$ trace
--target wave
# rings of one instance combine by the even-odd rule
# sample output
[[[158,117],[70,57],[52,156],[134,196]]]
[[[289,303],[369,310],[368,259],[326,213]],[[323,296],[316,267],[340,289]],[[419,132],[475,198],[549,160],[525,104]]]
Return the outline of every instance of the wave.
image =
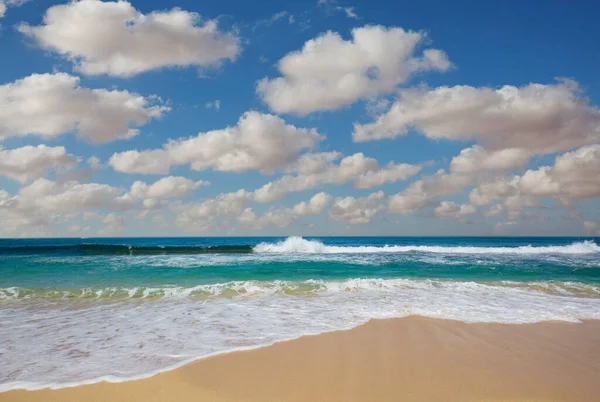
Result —
[[[243,254],[252,253],[252,246],[248,245],[208,245],[186,246],[136,246],[132,245],[92,244],[88,244],[40,246],[26,246],[0,247],[0,254],[31,254],[35,253],[46,254],[67,254],[90,255],[150,255],[173,254]]]
[[[503,287],[533,291],[553,295],[600,298],[600,286],[576,282],[541,281],[531,282],[505,281],[483,282],[430,279],[378,278],[352,278],[344,280],[266,281],[233,281],[221,283],[199,285],[190,287],[176,286],[138,287],[114,287],[71,289],[37,289],[18,287],[0,288],[0,300],[45,300],[49,301],[72,300],[90,300],[111,301],[167,299],[182,299],[203,300],[211,298],[229,298],[241,296],[270,295],[282,295],[299,296],[315,294],[395,290],[421,290],[454,289],[458,291]]]
[[[102,381],[121,381],[149,376],[200,358],[236,350],[253,348],[305,335],[352,328],[369,320],[414,315],[474,322],[528,323],[553,320],[573,322],[590,319],[600,319],[600,285],[571,282],[476,282],[422,279],[354,278],[343,280],[271,281],[240,281],[184,287],[165,286],[152,288],[110,288],[64,291],[63,296],[76,292],[84,302],[69,303],[4,301],[0,305],[0,344],[5,345],[0,376],[0,392],[18,388],[35,389],[46,387],[59,388]],[[85,297],[110,297],[115,294],[132,298],[133,302],[86,302]],[[15,296],[29,294],[29,298],[41,297],[34,289],[10,288],[1,290]],[[164,301],[138,299],[161,297]],[[208,298],[197,303],[195,297]]]
[[[374,246],[341,246],[327,245],[317,240],[307,240],[301,237],[290,237],[278,243],[260,243],[253,248],[254,253],[294,253],[317,254],[350,254],[373,253],[400,253],[415,252],[457,254],[585,254],[600,253],[600,247],[593,241],[589,240],[581,242],[575,242],[569,245],[551,246],[540,246],[496,247],[450,246],[409,245],[403,246],[396,245]]]
[[[469,254],[587,254],[600,253],[600,247],[592,239],[567,245],[543,246],[522,246],[514,247],[444,246],[424,245],[342,246],[328,245],[318,240],[309,240],[301,237],[293,236],[282,241],[274,243],[263,242],[256,245],[241,244],[237,245],[192,245],[170,246],[147,245],[107,244],[86,243],[66,245],[52,245],[0,246],[0,255],[22,255],[33,254],[66,255],[184,255],[207,254],[327,254],[408,253]]]

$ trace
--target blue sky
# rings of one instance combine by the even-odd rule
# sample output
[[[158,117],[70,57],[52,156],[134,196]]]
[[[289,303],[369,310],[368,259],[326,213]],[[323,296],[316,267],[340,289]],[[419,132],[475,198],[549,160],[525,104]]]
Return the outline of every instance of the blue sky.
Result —
[[[5,0],[6,10],[0,24],[0,136],[0,217],[6,220],[0,236],[293,235],[598,235],[600,183],[600,98],[598,5],[594,2],[502,2],[272,1],[256,3],[224,0],[218,2],[154,1],[123,3],[30,1]],[[312,171],[306,167],[307,159],[330,156]],[[277,195],[264,196],[268,182],[283,186]],[[355,155],[351,167],[340,169],[340,160]],[[133,16],[130,21],[119,20],[116,11]],[[135,136],[123,140],[129,128],[139,130]],[[127,109],[136,98],[144,104]],[[247,117],[246,128],[236,125]]]

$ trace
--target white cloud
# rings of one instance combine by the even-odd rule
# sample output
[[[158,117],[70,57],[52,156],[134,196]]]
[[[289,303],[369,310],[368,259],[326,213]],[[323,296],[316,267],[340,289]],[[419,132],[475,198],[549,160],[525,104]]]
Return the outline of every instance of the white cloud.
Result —
[[[0,0],[0,19],[4,17],[7,10],[8,6],[19,6],[29,0]]]
[[[469,198],[474,205],[487,205],[497,199],[503,199],[511,217],[524,206],[535,206],[544,192],[569,203],[569,191],[596,193],[595,186],[576,185],[577,178],[570,178],[572,183],[566,191],[566,174],[562,173],[562,190],[557,190],[556,177],[550,179],[547,168],[529,172],[517,179],[497,176],[514,168],[524,168],[531,156],[563,151],[600,142],[600,109],[590,106],[574,81],[562,80],[553,85],[532,84],[521,87],[505,86],[496,90],[489,88],[475,88],[466,86],[442,87],[431,90],[421,88],[404,90],[390,109],[373,123],[365,125],[355,124],[354,141],[364,141],[405,135],[411,127],[432,139],[475,140],[481,144],[464,149],[450,162],[450,173],[440,172],[415,182],[402,192],[390,197],[390,211],[407,215],[421,208],[434,207],[433,201],[440,196],[462,193],[467,187],[481,185]],[[579,166],[573,171],[580,171],[575,177],[582,177],[584,166]],[[519,189],[515,180],[530,188],[526,191]],[[560,175],[557,170],[550,175]]]
[[[419,88],[403,90],[388,112],[379,117],[375,122],[363,125],[355,123],[353,137],[356,142],[396,137],[407,133],[411,127],[433,139],[466,140],[474,139],[490,151],[504,150],[503,154],[494,156],[492,164],[505,164],[505,158],[514,159],[514,163],[522,163],[525,154],[545,154],[567,150],[600,141],[600,109],[589,105],[589,101],[582,97],[577,82],[562,80],[553,85],[531,84],[522,87],[506,86],[499,89],[485,88],[476,88],[468,86],[442,87],[431,90]],[[473,152],[484,153],[480,147]]]
[[[220,217],[236,217],[241,214],[247,205],[248,201],[252,199],[252,194],[243,189],[236,192],[226,193],[221,193],[214,198],[199,202],[193,202],[185,204],[173,204],[170,209],[176,214],[176,223],[185,229],[197,231],[204,231],[211,227],[215,218]]]
[[[415,210],[427,207],[432,206],[432,201],[441,196],[450,195],[461,193],[466,186],[472,185],[476,178],[472,175],[467,175],[455,173],[447,173],[443,170],[439,170],[437,173],[411,183],[405,190],[389,197],[389,208],[391,212],[406,215],[412,214]]]
[[[453,202],[447,201],[442,201],[434,210],[434,215],[437,217],[447,219],[457,219],[466,215],[473,214],[476,212],[476,208],[473,206],[468,204],[464,204],[460,205]]]
[[[496,200],[503,201],[508,210],[513,212],[513,216],[526,206],[537,206],[542,199],[558,199],[563,206],[570,206],[576,201],[594,198],[600,196],[600,145],[591,145],[557,156],[553,166],[543,166],[537,169],[527,171],[520,176],[503,177],[481,183],[478,187],[471,191],[469,197],[472,204],[477,205],[487,205]]]
[[[349,196],[348,197],[336,198],[333,204],[329,210],[329,217],[335,220],[344,221],[350,224],[363,224],[370,223],[375,215],[384,208],[380,202],[385,196],[382,190],[364,197],[356,198]]]
[[[504,207],[500,204],[492,204],[484,214],[486,216],[494,216],[502,213],[503,211],[504,213]]]
[[[166,174],[172,165],[190,164],[191,168],[198,171],[210,168],[220,171],[242,172],[249,170],[259,170],[265,172],[270,172],[296,162],[298,152],[315,147],[324,138],[314,129],[305,129],[286,124],[284,120],[276,116],[251,111],[245,113],[235,126],[199,134],[195,137],[173,140],[164,145],[163,149],[139,151],[128,151],[114,154],[108,162],[115,170],[128,173],[159,174]]]
[[[354,7],[337,7],[339,10],[344,12],[348,18],[355,19],[357,19],[358,21],[359,18],[355,11]]]
[[[219,111],[221,106],[221,104],[220,100],[213,100],[215,101],[210,101],[205,104],[205,107],[208,109],[213,109],[217,111]]]
[[[367,171],[356,178],[354,182],[356,188],[360,188],[363,189],[375,187],[387,183],[393,183],[399,180],[405,180],[421,171],[421,167],[417,165],[411,165],[403,163],[397,164],[391,162],[384,167]]]
[[[67,221],[85,212],[94,212],[94,210],[121,210],[131,207],[130,203],[118,197],[122,192],[122,190],[105,184],[69,182],[57,182],[41,178],[20,189],[16,195],[11,197],[6,191],[0,191],[0,217],[4,224],[3,232],[15,232],[19,230],[32,233],[43,233],[47,227],[53,224]]]
[[[168,174],[171,166],[169,156],[165,150],[159,149],[155,150],[149,150],[143,151],[131,150],[113,154],[109,160],[108,164],[116,171],[130,173],[153,174]]]
[[[317,215],[321,214],[324,209],[329,203],[332,197],[328,194],[324,192],[320,192],[315,195],[308,201],[303,201],[295,205],[292,209],[293,213],[297,215]]]
[[[54,74],[34,74],[11,83],[0,85],[0,139],[13,136],[36,135],[48,138],[72,132],[85,139],[95,143],[103,143],[119,139],[126,139],[137,135],[139,131],[131,126],[138,127],[143,125],[154,118],[160,118],[167,107],[152,104],[152,98],[148,98],[126,91],[84,88],[79,85],[79,78],[63,73]]]
[[[279,61],[278,68],[282,76],[274,79],[264,78],[257,83],[257,92],[273,111],[280,113],[292,113],[303,115],[320,110],[332,110],[349,105],[361,98],[392,92],[402,83],[418,72],[432,70],[444,71],[452,67],[445,53],[436,49],[426,49],[421,56],[415,54],[418,46],[424,42],[425,34],[421,32],[406,31],[401,28],[388,28],[381,26],[366,26],[352,29],[352,40],[344,40],[338,33],[330,31],[306,42],[301,50],[290,53]]]
[[[237,218],[238,221],[244,225],[253,227],[257,229],[262,229],[268,226],[286,227],[290,225],[296,218],[289,208],[271,208],[264,215],[259,216],[250,208],[246,208]]]
[[[295,17],[287,11],[283,11],[273,14],[271,17],[259,20],[255,23],[252,29],[254,31],[260,27],[267,27],[281,20],[286,20],[290,26],[295,22]]]
[[[22,183],[42,177],[49,169],[61,167],[72,166],[77,163],[77,159],[72,155],[68,154],[65,148],[61,146],[51,147],[43,145],[36,146],[26,146],[19,148],[8,150],[3,149],[0,145],[0,173],[10,178],[18,181]]]
[[[80,209],[93,208],[105,208],[116,207],[117,203],[114,197],[122,191],[106,184],[68,182],[64,183],[56,182],[41,178],[26,186],[21,188],[17,196],[20,206],[29,210],[38,212],[47,211],[72,212]]]
[[[309,215],[317,215],[321,214],[332,198],[328,193],[320,192],[307,201],[303,201],[297,204],[292,208],[278,207],[280,208],[271,207],[267,212],[260,216],[256,214],[252,208],[247,208],[236,218],[239,222],[245,225],[260,229],[270,226],[285,227],[297,220],[298,216]]]
[[[104,227],[100,230],[98,234],[102,236],[112,236],[117,235],[123,231],[124,227],[124,217],[115,213],[110,213],[103,218],[101,222],[104,224]]]
[[[476,173],[482,170],[506,170],[517,167],[523,167],[526,165],[530,155],[526,150],[515,148],[502,149],[495,151],[488,151],[478,145],[462,150],[459,155],[453,158],[450,165],[450,169],[454,172],[458,173],[469,174]]]
[[[235,34],[222,32],[218,29],[216,20],[203,20],[198,14],[177,8],[167,11],[155,11],[145,15],[138,11],[128,1],[106,2],[94,0],[83,0],[50,7],[44,16],[43,24],[39,26],[20,25],[19,30],[36,41],[39,46],[58,53],[74,63],[77,71],[87,75],[105,74],[122,77],[128,77],[147,71],[176,66],[188,66],[209,67],[218,65],[226,60],[235,60],[241,51],[240,40]]]
[[[292,165],[292,169],[299,173],[295,176],[287,175],[266,184],[254,192],[255,200],[259,202],[269,202],[281,199],[291,192],[298,192],[317,187],[324,184],[334,184],[339,185],[352,182],[356,188],[371,188],[386,183],[406,179],[418,173],[422,167],[415,165],[390,163],[384,167],[379,167],[377,160],[367,157],[360,153],[345,157],[337,165],[332,163],[342,155],[337,152],[329,152],[325,153],[306,154],[301,157],[296,164]]]
[[[596,236],[600,236],[600,223],[588,221],[584,221],[584,231],[586,235]]]
[[[188,195],[194,190],[202,186],[210,185],[210,183],[203,181],[194,181],[184,177],[168,176],[169,177],[164,177],[149,185],[141,181],[137,181],[133,183],[129,192],[128,195],[134,199],[145,199],[149,198],[154,199],[173,198],[184,197]]]
[[[326,11],[330,13],[335,11],[336,12],[341,12],[345,14],[347,18],[355,19],[359,19],[358,15],[354,12],[355,7],[344,7],[337,5],[337,0],[320,0],[317,2],[318,6],[323,7]]]

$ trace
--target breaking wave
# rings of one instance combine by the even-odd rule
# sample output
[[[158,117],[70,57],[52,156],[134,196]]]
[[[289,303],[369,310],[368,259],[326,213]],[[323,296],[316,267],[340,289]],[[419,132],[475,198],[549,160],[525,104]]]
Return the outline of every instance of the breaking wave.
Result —
[[[422,290],[453,289],[457,291],[503,287],[533,291],[553,295],[600,298],[600,286],[575,282],[540,281],[536,282],[501,281],[481,282],[426,279],[381,278],[353,278],[345,280],[263,281],[233,281],[222,283],[206,284],[189,287],[177,286],[143,287],[118,287],[67,289],[35,289],[19,287],[13,287],[0,289],[0,300],[46,300],[50,301],[71,300],[87,300],[116,301],[172,298],[179,299],[205,300],[211,298],[228,298],[242,296],[269,295],[290,295],[297,296],[317,294],[395,290]]]
[[[289,237],[283,241],[275,243],[260,243],[253,248],[254,253],[294,253],[317,254],[350,254],[373,253],[402,253],[415,252],[457,254],[585,254],[600,253],[600,247],[593,241],[589,240],[581,242],[575,242],[569,245],[545,246],[493,247],[447,246],[410,245],[402,246],[396,245],[374,246],[341,246],[327,245],[317,240],[308,240],[301,237]]]

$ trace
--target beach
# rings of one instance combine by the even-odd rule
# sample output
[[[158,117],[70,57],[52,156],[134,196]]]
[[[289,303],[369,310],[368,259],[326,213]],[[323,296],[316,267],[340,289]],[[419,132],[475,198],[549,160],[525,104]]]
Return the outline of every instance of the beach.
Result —
[[[148,400],[240,400],[409,400],[470,400],[493,399],[590,400],[599,371],[600,297],[600,247],[595,239],[555,238],[421,238],[415,237],[249,238],[142,238],[2,240],[0,246],[0,400]]]
[[[37,401],[273,401],[578,401],[597,401],[600,394],[600,321],[586,321],[582,323],[548,322],[529,324],[467,323],[416,316],[395,319],[375,320],[353,329],[303,337],[252,350],[234,352],[199,360],[178,369],[140,380],[117,383],[103,383],[53,390],[28,391],[20,390],[0,393],[0,402]]]

